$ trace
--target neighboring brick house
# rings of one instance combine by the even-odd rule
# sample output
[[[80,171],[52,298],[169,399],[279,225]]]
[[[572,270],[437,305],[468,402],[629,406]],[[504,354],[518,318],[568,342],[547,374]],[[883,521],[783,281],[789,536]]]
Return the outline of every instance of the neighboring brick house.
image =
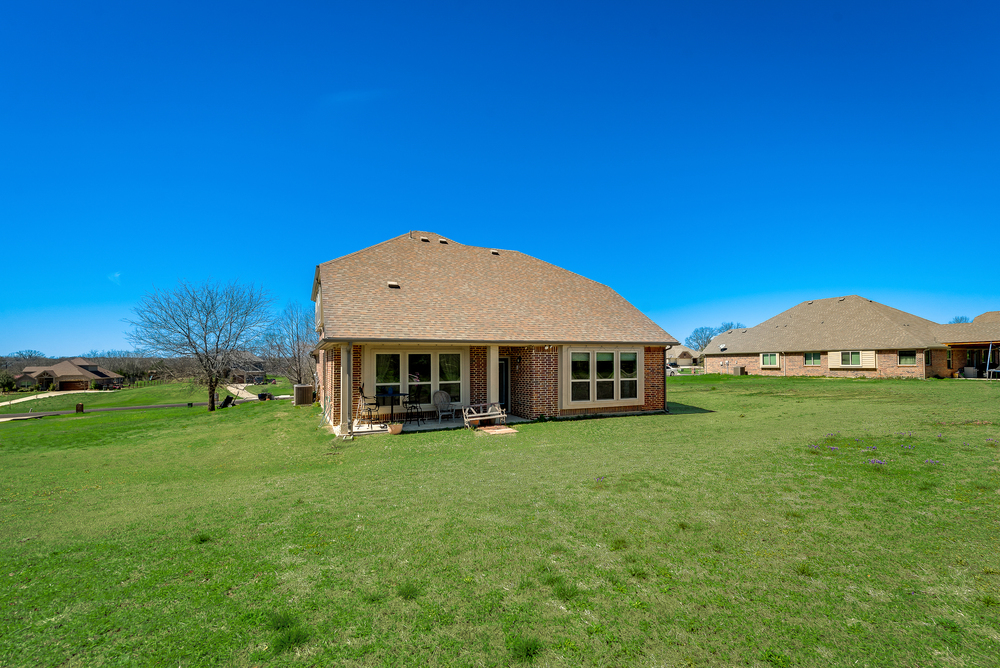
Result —
[[[121,388],[124,379],[123,376],[103,368],[83,358],[80,357],[61,361],[47,367],[35,366],[25,367],[21,375],[14,379],[21,389],[34,387],[56,391],[83,390],[90,389],[93,383],[103,389]]]
[[[975,367],[977,377],[983,377],[987,368],[997,368],[998,352],[995,345],[1000,341],[1000,318],[987,313],[966,324],[939,324],[856,295],[804,302],[754,327],[730,330],[716,336],[701,353],[706,373],[735,373],[741,369],[745,374],[786,376],[883,377],[923,378],[945,377],[968,373]]]
[[[266,376],[266,367],[263,359],[248,351],[234,351],[230,356],[230,363],[233,367],[229,369],[228,378],[230,382],[238,384],[262,384]]]
[[[668,362],[682,367],[696,365],[701,353],[682,345],[672,347],[668,352]]]
[[[363,386],[367,397],[392,389],[418,399],[427,414],[433,413],[432,392],[445,389],[458,404],[501,403],[513,415],[529,419],[587,414],[664,411],[666,405],[664,378],[665,350],[678,342],[609,287],[519,252],[467,246],[428,232],[412,232],[317,266],[311,295],[316,307],[318,394],[329,420],[342,431],[348,429]]]

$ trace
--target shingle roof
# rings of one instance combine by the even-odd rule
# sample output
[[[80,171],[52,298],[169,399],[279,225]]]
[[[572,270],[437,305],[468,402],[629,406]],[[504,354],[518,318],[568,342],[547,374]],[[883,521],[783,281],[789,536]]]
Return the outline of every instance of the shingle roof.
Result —
[[[675,345],[677,341],[612,289],[559,267],[516,251],[467,246],[429,232],[412,232],[317,266],[316,279],[322,286],[325,339],[348,341],[380,340],[405,341],[528,343],[636,343]],[[318,283],[314,283],[313,300],[317,298]],[[390,282],[398,283],[398,288],[389,287]]]
[[[938,340],[942,343],[954,344],[1000,342],[1000,320],[992,322],[988,320],[981,321],[977,318],[971,323],[960,323],[936,325],[935,334]]]
[[[752,328],[731,330],[715,337],[706,348],[704,354],[710,355],[773,352],[804,352],[808,351],[914,349],[943,346],[937,337],[941,327],[948,327],[856,295],[841,297],[806,301]],[[725,351],[720,350],[719,345],[726,345]]]
[[[33,366],[24,368],[22,372],[36,378],[41,373],[47,371],[59,379],[87,379],[91,380],[105,378],[124,378],[121,375],[98,366],[82,358],[75,358],[71,360],[65,359],[47,367]],[[96,370],[90,371],[80,367],[85,366],[96,366]]]

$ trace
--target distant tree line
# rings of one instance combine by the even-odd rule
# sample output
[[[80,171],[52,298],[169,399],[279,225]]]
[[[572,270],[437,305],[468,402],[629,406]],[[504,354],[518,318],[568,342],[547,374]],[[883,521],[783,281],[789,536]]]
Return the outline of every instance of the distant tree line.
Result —
[[[214,410],[216,388],[228,381],[232,372],[243,368],[248,352],[262,359],[265,374],[287,377],[294,384],[315,384],[315,361],[311,355],[318,342],[310,310],[293,301],[277,313],[272,311],[273,300],[266,291],[253,285],[205,283],[195,284],[181,281],[175,289],[149,291],[133,310],[134,318],[128,321],[132,328],[126,335],[135,350],[91,350],[79,356],[125,378],[126,385],[150,379],[192,380],[207,387],[209,395],[209,410]],[[7,391],[15,386],[14,378],[29,366],[49,366],[64,358],[51,358],[36,350],[22,350],[0,357],[0,387]]]

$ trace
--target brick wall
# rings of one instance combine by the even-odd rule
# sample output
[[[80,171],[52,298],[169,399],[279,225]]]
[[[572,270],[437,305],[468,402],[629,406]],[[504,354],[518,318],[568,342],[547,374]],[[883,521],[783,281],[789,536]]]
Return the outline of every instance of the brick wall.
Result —
[[[644,357],[644,375],[645,398],[643,410],[663,410],[665,400],[665,347],[646,347]]]
[[[327,415],[331,416],[331,423],[337,425],[340,421],[341,400],[340,367],[341,354],[339,346],[331,350],[320,350],[317,372],[319,383],[319,399]],[[355,345],[352,351],[353,363],[352,394],[351,401],[353,418],[354,409],[360,396],[362,347]],[[374,392],[366,389],[366,393],[370,394]]]
[[[559,348],[553,345],[547,350],[542,346],[499,346],[499,356],[510,359],[510,414],[529,419],[536,419],[542,415],[551,417],[609,413],[632,412],[639,410],[658,411],[663,409],[665,396],[664,347],[646,347],[644,358],[644,394],[642,406],[633,406],[563,410],[559,408],[558,392],[559,380]],[[319,398],[336,425],[340,421],[340,347],[320,351],[317,366]],[[487,346],[470,346],[469,403],[485,403],[487,399]],[[354,368],[352,408],[360,398],[362,346],[353,346]],[[374,388],[366,388],[366,394],[372,395]]]
[[[707,356],[704,363],[706,373],[732,373],[733,368],[743,366],[748,375],[779,376],[818,376],[851,378],[862,377],[883,377],[916,378],[930,377],[936,372],[943,376],[947,376],[945,365],[945,350],[934,351],[932,358],[933,366],[925,369],[923,350],[916,350],[916,365],[898,365],[898,350],[876,351],[876,369],[830,369],[828,353],[822,352],[820,366],[806,365],[804,353],[789,353],[781,356],[781,367],[776,369],[760,367],[760,354]],[[939,366],[944,371],[936,371]]]
[[[536,419],[541,415],[554,416],[558,414],[558,351],[554,345],[547,352],[544,346],[525,346],[521,347],[501,346],[499,350],[500,357],[508,357],[510,361],[510,388],[511,414],[528,419]]]
[[[487,360],[488,350],[486,346],[470,346],[470,351],[469,355],[470,363],[470,376],[469,380],[470,394],[469,404],[479,404],[487,402]]]

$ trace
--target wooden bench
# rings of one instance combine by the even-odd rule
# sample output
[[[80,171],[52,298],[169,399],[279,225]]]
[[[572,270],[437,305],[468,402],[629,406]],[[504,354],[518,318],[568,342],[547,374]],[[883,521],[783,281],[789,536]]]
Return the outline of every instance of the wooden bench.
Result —
[[[465,427],[470,428],[478,426],[479,422],[487,420],[497,420],[502,424],[506,425],[506,411],[497,403],[491,403],[487,404],[475,404],[462,407],[464,421]]]

